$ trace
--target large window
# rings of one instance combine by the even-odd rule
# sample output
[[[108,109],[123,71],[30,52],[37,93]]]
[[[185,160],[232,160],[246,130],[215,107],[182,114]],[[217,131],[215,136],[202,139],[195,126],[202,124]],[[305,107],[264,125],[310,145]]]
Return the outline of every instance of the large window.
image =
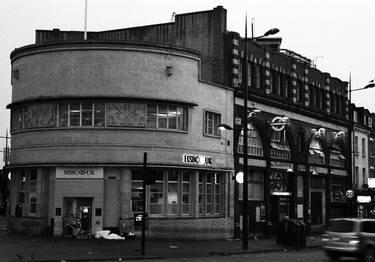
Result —
[[[34,216],[38,214],[38,196],[37,198],[38,187],[37,180],[38,182],[37,170],[33,169],[28,170],[22,170],[17,176],[17,200],[15,212],[14,216]]]
[[[259,201],[263,201],[264,197],[264,177],[262,172],[256,171],[251,171],[250,173],[249,171],[248,184],[248,199],[250,200]],[[243,198],[243,186],[239,186],[239,199],[242,200]]]
[[[205,119],[204,132],[207,135],[220,136],[220,131],[218,128],[219,123],[220,125],[221,120],[221,116],[220,114],[208,111],[204,111],[205,114],[204,121]]]
[[[362,156],[365,157],[366,155],[366,139],[364,138],[362,138]]]
[[[341,153],[341,149],[336,143],[332,145],[330,155],[330,164],[331,166],[340,167],[344,168],[345,166],[345,156]]]
[[[340,178],[332,178],[331,185],[331,189],[332,195],[331,200],[334,201],[344,201],[346,200],[345,193],[345,180]]]
[[[12,115],[11,126],[13,131],[31,128],[58,127],[124,127],[153,128],[187,131],[187,120],[188,112],[187,107],[180,106],[149,103],[121,102],[67,102],[56,104],[33,104],[12,108]]]
[[[288,142],[286,138],[286,130],[284,130],[279,132],[273,131],[272,133],[271,140],[271,144],[270,142],[271,147],[270,154],[272,158],[279,159],[289,160],[291,155],[290,152],[290,148]]]
[[[321,145],[318,139],[314,138],[313,138],[310,143],[309,149],[309,153],[308,160],[309,158],[309,163],[320,164],[324,164],[325,162],[325,155]]]
[[[259,156],[263,156],[263,147],[262,142],[260,136],[258,132],[251,123],[249,123],[248,136],[248,154],[251,155]],[[239,138],[237,152],[243,154],[243,145],[244,147],[243,138],[243,131],[241,131],[241,134]]]
[[[169,217],[190,216],[196,215],[195,206],[199,209],[199,216],[213,216],[222,214],[223,210],[224,184],[224,178],[221,173],[207,172],[200,172],[198,180],[195,171],[167,170],[157,169],[148,174],[154,176],[156,182],[146,187],[147,211],[151,216],[165,216]],[[131,193],[131,212],[138,212],[142,211],[142,170],[132,170]],[[194,190],[198,183],[198,191]]]
[[[207,216],[218,215],[222,213],[223,201],[223,176],[219,175],[219,173],[209,172],[204,172],[199,172],[198,187],[199,192],[198,199],[199,208],[198,209],[198,215],[203,216]]]

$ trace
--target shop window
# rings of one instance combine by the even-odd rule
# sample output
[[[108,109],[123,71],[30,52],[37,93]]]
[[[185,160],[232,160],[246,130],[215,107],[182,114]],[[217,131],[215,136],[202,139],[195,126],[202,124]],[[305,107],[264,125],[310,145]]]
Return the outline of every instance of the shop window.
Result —
[[[344,201],[346,200],[345,193],[345,183],[344,179],[332,179],[331,182],[331,200],[334,201]]]
[[[222,213],[222,209],[223,185],[223,177],[219,173],[209,172],[204,172],[200,171],[199,174],[198,191],[199,189],[198,200],[198,206],[199,204],[198,213],[201,216],[208,216],[217,215]]]
[[[37,198],[35,196],[31,196],[29,202],[29,213],[30,215],[34,215],[36,214],[37,206]]]
[[[254,171],[253,172],[249,172],[248,183],[248,200],[255,201],[263,201],[264,197],[264,181],[263,172]],[[241,184],[239,187],[239,199],[243,201],[243,187]]]
[[[133,170],[132,172],[131,191],[131,211],[134,212],[141,212],[143,211],[142,206],[143,208],[143,175],[142,171],[137,170]]]
[[[263,147],[261,139],[259,133],[256,128],[251,124],[253,123],[249,123],[248,128],[249,126],[248,133],[248,155],[263,156]],[[243,140],[243,131],[241,131],[241,132],[238,143],[237,152],[241,154],[243,154],[243,145],[244,147]]]
[[[147,211],[148,209],[150,215],[155,216],[181,216],[192,215],[193,207],[193,184],[195,172],[189,171],[185,171],[167,170],[165,173],[161,170],[156,170],[152,173],[155,178],[155,183],[147,186],[148,206]],[[132,173],[131,192],[132,196],[131,201],[132,209],[131,207],[132,212],[138,212],[142,211],[142,181],[143,177],[142,170],[133,170]]]
[[[155,178],[156,179],[154,184],[150,185],[149,190],[150,194],[149,207],[149,213],[155,215],[164,215],[164,191],[165,193],[164,186],[164,178],[163,173],[160,169],[160,171],[156,171],[154,174]]]
[[[205,116],[204,118],[205,122],[204,129],[204,134],[208,135],[219,136],[220,136],[220,130],[216,127],[220,124],[221,120],[221,116],[220,114],[208,111],[206,111],[204,112]]]

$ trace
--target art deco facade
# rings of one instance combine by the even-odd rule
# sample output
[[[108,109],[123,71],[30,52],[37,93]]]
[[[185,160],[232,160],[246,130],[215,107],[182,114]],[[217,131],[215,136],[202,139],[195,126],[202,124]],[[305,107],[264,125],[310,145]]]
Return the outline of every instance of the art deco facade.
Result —
[[[142,210],[142,169],[144,151],[148,154],[147,162],[157,182],[147,187],[148,236],[160,238],[225,238],[231,235],[233,220],[231,202],[229,172],[233,170],[233,152],[215,127],[220,121],[233,122],[233,91],[230,87],[202,82],[200,76],[200,57],[197,52],[181,48],[158,45],[109,41],[58,41],[53,43],[39,43],[19,48],[12,52],[12,102],[8,107],[11,111],[12,142],[11,163],[6,169],[11,172],[10,191],[10,229],[16,231],[30,231],[38,234],[48,229],[53,230],[54,235],[61,235],[67,218],[71,215],[82,220],[82,227],[93,232],[104,229],[134,231],[134,216]]]

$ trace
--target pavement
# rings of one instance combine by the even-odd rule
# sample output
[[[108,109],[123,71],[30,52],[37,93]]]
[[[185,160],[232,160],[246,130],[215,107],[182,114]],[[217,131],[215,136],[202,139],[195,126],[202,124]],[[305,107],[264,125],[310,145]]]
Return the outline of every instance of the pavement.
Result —
[[[278,245],[275,238],[259,238],[253,237],[249,238],[247,251],[242,249],[242,241],[233,239],[221,240],[192,241],[182,240],[146,240],[145,247],[145,255],[141,255],[141,243],[140,239],[130,240],[100,240],[96,239],[86,240],[81,240],[69,238],[46,236],[36,236],[12,233],[2,229],[0,232],[0,262],[25,261],[53,262],[72,261],[114,261],[154,259],[173,258],[185,258],[215,256],[228,256],[238,254],[243,254],[292,250],[296,250],[298,248]],[[314,237],[308,236],[306,239],[306,248],[319,248],[321,245],[321,239],[318,235]]]

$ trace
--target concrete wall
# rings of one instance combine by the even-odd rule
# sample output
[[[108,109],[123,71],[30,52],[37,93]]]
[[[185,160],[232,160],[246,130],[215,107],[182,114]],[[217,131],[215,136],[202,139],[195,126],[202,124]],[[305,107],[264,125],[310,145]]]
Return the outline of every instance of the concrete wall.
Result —
[[[223,123],[233,123],[233,90],[200,82],[200,60],[196,55],[181,51],[148,46],[102,45],[78,43],[80,44],[53,45],[41,48],[37,46],[28,48],[13,55],[12,68],[19,71],[19,79],[14,79],[12,84],[13,90],[12,103],[20,103],[30,100],[44,99],[92,97],[100,98],[137,99],[144,101],[151,99],[159,99],[196,104],[196,106],[189,106],[188,131],[184,132],[123,128],[73,128],[69,129],[49,128],[34,130],[25,130],[12,133],[12,164],[91,163],[112,163],[116,164],[133,163],[141,163],[143,151],[149,151],[149,163],[160,164],[181,164],[183,153],[207,152],[215,159],[214,168],[225,168],[232,165],[232,148],[217,138],[203,136],[204,109],[221,113]],[[167,77],[166,66],[173,66],[173,75]],[[230,140],[229,136],[224,131],[223,136]]]

